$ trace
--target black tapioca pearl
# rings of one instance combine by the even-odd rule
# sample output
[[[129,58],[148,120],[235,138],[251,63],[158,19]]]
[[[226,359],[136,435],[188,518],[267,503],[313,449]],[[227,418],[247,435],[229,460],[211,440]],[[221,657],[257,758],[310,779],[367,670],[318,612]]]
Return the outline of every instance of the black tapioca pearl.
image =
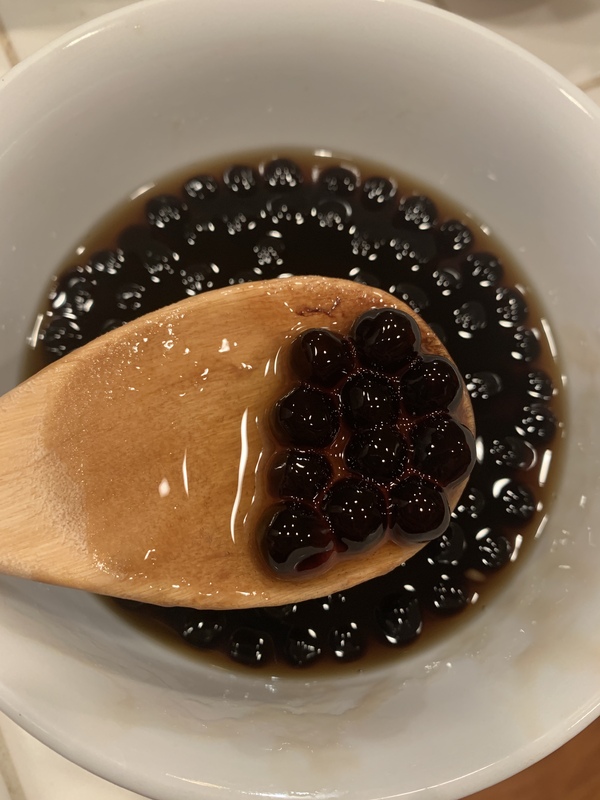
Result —
[[[489,449],[490,455],[497,466],[504,467],[510,469],[528,469],[534,464],[536,457],[535,451],[531,445],[521,437],[508,436],[502,439],[494,439]]]
[[[213,647],[222,637],[227,623],[227,618],[225,612],[205,610],[197,610],[186,608],[178,608],[172,610],[169,616],[169,626],[174,629],[183,640],[194,647],[201,648]]]
[[[371,262],[376,262],[386,244],[386,240],[382,238],[372,235],[361,230],[356,230],[351,236],[350,244],[352,255]]]
[[[345,230],[349,219],[351,218],[352,212],[350,204],[346,201],[326,198],[319,201],[315,207],[311,210],[311,216],[315,217],[320,228],[324,229],[335,230],[341,232]]]
[[[145,212],[147,221],[151,228],[155,230],[159,235],[164,232],[170,233],[174,230],[180,230],[187,217],[187,210],[179,199],[172,195],[158,195],[147,202]]]
[[[465,375],[465,384],[472,401],[488,400],[500,393],[503,389],[503,384],[502,379],[499,374],[492,372],[479,372]]]
[[[434,226],[438,217],[437,209],[434,202],[428,197],[421,195],[406,197],[401,203],[396,217],[393,224],[397,227],[414,227],[420,230],[428,230]]]
[[[303,177],[302,172],[299,166],[291,160],[283,158],[279,158],[272,161],[265,165],[264,170],[264,178],[266,183],[269,188],[278,191],[294,189],[300,186],[303,182]]]
[[[86,272],[88,272],[93,280],[101,280],[104,278],[110,278],[119,274],[125,265],[125,256],[121,249],[105,250],[95,252],[89,259],[86,266]]]
[[[372,480],[384,483],[389,483],[400,476],[408,463],[408,449],[406,441],[398,431],[387,426],[383,426],[376,428],[354,433],[345,448],[344,457],[350,470]]]
[[[283,441],[297,447],[318,448],[327,447],[332,443],[338,432],[340,424],[340,416],[338,404],[332,396],[315,388],[307,386],[300,386],[289,393],[276,404],[274,422],[276,430],[281,436]]]
[[[345,625],[339,625],[332,629],[329,634],[329,646],[332,653],[336,660],[347,662],[355,660],[361,657],[365,652],[367,645],[366,638],[360,628],[356,623],[351,622]]]
[[[471,246],[474,240],[473,234],[469,228],[458,220],[449,220],[441,225],[437,232],[437,242],[438,248],[441,254],[447,256],[452,256],[467,251]]]
[[[437,485],[413,474],[391,488],[389,497],[390,503],[390,525],[393,539],[400,543],[430,541],[443,533],[446,529],[450,521],[450,512],[447,499],[443,491]]]
[[[511,327],[519,325],[524,322],[528,315],[528,307],[525,298],[518,289],[510,287],[497,287],[495,296],[496,313],[501,325],[505,327]]]
[[[194,268],[193,266],[185,268],[181,268],[178,273],[182,289],[182,297],[189,296],[194,296],[211,287],[211,279],[217,276],[212,271],[208,265],[201,268]]]
[[[160,283],[165,277],[175,275],[178,259],[171,248],[164,243],[156,240],[144,226],[131,226],[124,231],[119,238],[119,244],[124,253],[126,258],[132,254],[139,260],[142,270],[143,279],[149,278],[152,283]]]
[[[450,566],[443,566],[435,569],[429,593],[429,606],[434,612],[444,615],[454,614],[465,608],[470,603],[470,594],[465,585],[461,569]]]
[[[353,194],[359,183],[359,176],[352,170],[339,166],[324,169],[319,176],[318,183],[326,191],[339,196],[348,196]]]
[[[266,562],[276,572],[287,577],[300,576],[325,565],[333,553],[334,545],[330,528],[326,521],[309,506],[303,503],[288,502],[275,505],[265,514],[260,529],[260,546]]]
[[[396,186],[392,181],[387,178],[379,177],[371,177],[364,182],[361,193],[361,201],[365,208],[375,211],[386,206],[396,195]]]
[[[472,543],[469,564],[473,569],[497,570],[503,567],[510,561],[513,550],[513,546],[507,537],[500,533],[496,532],[489,528],[484,528],[477,533]]]
[[[502,279],[504,271],[501,262],[492,254],[483,252],[470,254],[465,261],[465,270],[475,282],[484,288],[494,288],[499,284]]]
[[[351,372],[354,364],[354,353],[350,341],[336,333],[327,329],[309,329],[296,338],[292,346],[291,359],[292,366],[299,377],[308,382],[325,387],[331,387],[338,383]]]
[[[435,237],[432,231],[415,229],[404,229],[397,232],[390,240],[388,246],[389,256],[393,262],[406,262],[406,266],[424,266],[431,263],[438,256],[438,250]]]
[[[516,427],[518,433],[530,440],[534,445],[548,443],[555,436],[557,424],[556,419],[552,411],[546,406],[540,403],[534,403],[525,407],[520,420]]]
[[[259,178],[257,171],[251,167],[244,165],[233,165],[225,171],[223,178],[223,182],[226,188],[231,192],[238,195],[250,195],[254,194],[258,186]]]
[[[479,301],[469,301],[454,310],[454,319],[455,323],[461,332],[472,334],[487,327],[487,315],[484,307]]]
[[[440,537],[430,543],[423,552],[427,559],[432,564],[456,566],[462,562],[467,548],[466,537],[464,531],[460,525],[452,520],[449,525]]]
[[[554,391],[553,383],[550,377],[542,370],[531,370],[527,375],[527,391],[530,396],[536,400],[543,401],[548,401],[552,398]]]
[[[246,270],[235,272],[228,280],[228,285],[233,286],[261,280],[263,277],[259,268],[251,270]]]
[[[430,417],[417,424],[412,430],[410,436],[414,449],[413,463],[416,469],[445,486],[462,479],[468,474],[474,462],[475,454],[475,446],[473,436],[469,430],[444,414],[438,414]]]
[[[307,666],[315,662],[321,657],[323,649],[323,645],[320,638],[312,628],[306,627],[299,627],[290,630],[283,648],[284,657],[292,666],[303,667]]]
[[[430,301],[427,293],[420,287],[414,284],[408,283],[399,283],[390,287],[390,293],[405,303],[417,313],[421,313],[429,307]]]
[[[403,405],[410,414],[419,415],[425,414],[435,411],[450,410],[454,409],[462,394],[461,380],[456,370],[450,361],[441,357],[425,356],[416,360],[401,377],[400,386],[400,392]]]
[[[532,329],[521,327],[514,332],[511,352],[511,356],[516,360],[528,363],[536,359],[540,353],[540,343],[538,338]]]
[[[310,205],[303,196],[294,193],[268,198],[266,205],[266,210],[269,217],[274,225],[289,223],[293,225],[303,225],[306,219],[310,214]]]
[[[451,516],[461,524],[466,524],[466,520],[475,520],[479,518],[483,511],[486,505],[486,499],[484,493],[475,486],[469,485],[462,494]]]
[[[403,367],[413,358],[420,343],[420,333],[416,322],[408,315],[396,309],[388,308],[384,309],[376,309],[366,312],[358,318],[353,327],[351,337],[354,341],[360,359],[365,366],[391,373],[397,371]]]
[[[52,308],[70,318],[78,318],[90,312],[95,302],[96,290],[94,282],[83,273],[74,269],[63,276],[57,285],[52,303]]]
[[[283,265],[283,257],[285,250],[285,241],[279,231],[270,231],[261,237],[253,247],[259,267],[263,268],[280,269]]]
[[[535,513],[536,507],[536,500],[531,490],[524,485],[514,480],[510,480],[505,483],[499,491],[497,500],[505,520],[516,525],[520,525],[530,520]]]
[[[146,286],[136,283],[131,283],[120,286],[117,291],[115,296],[117,308],[123,311],[140,316],[151,308],[146,309]]]
[[[463,278],[461,273],[457,268],[448,266],[443,269],[434,271],[433,275],[436,285],[441,291],[442,296],[449,297],[453,295],[461,289],[463,284]]]
[[[193,177],[184,184],[183,191],[184,196],[191,204],[198,205],[214,199],[217,195],[219,189],[217,180],[213,176],[204,174]]]
[[[369,372],[359,372],[347,380],[342,391],[342,407],[345,420],[354,431],[367,429],[386,424],[391,424],[397,422],[399,411],[399,401],[397,389],[393,382],[384,376]]]
[[[235,662],[250,666],[258,666],[265,663],[269,659],[271,647],[270,637],[265,633],[250,627],[242,627],[237,629],[231,634],[228,645],[228,654]]]
[[[329,521],[334,535],[344,546],[345,551],[350,553],[365,552],[377,546],[383,539],[387,526],[387,511],[384,497],[376,485],[355,479],[344,479],[334,484],[325,496],[321,509],[323,513]]]
[[[283,499],[289,498],[312,501],[322,492],[331,481],[332,477],[332,469],[328,460],[324,455],[317,453],[292,450],[276,455],[269,472],[269,480],[272,493]]]
[[[350,270],[348,277],[355,282],[361,284],[371,286],[377,288],[382,288],[382,280],[381,276],[377,275],[372,272],[355,267]]]
[[[49,323],[41,335],[43,346],[46,353],[50,356],[51,360],[55,360],[66,355],[85,343],[84,336],[81,326],[74,320],[65,318],[60,316],[55,316]]]
[[[250,234],[254,235],[257,227],[257,220],[254,215],[244,212],[240,212],[233,215],[224,215],[223,220],[226,232],[228,236],[241,238],[246,237]]]
[[[261,617],[279,622],[288,623],[295,619],[303,604],[293,603],[283,605],[260,608]]]
[[[383,597],[376,608],[375,613],[375,619],[387,643],[394,646],[399,646],[407,644],[417,638],[422,630],[423,624],[420,604],[416,591],[411,587],[405,586],[399,591]]]
[[[100,331],[101,334],[107,333],[120,327],[126,324],[123,320],[115,319],[107,319],[102,325]]]

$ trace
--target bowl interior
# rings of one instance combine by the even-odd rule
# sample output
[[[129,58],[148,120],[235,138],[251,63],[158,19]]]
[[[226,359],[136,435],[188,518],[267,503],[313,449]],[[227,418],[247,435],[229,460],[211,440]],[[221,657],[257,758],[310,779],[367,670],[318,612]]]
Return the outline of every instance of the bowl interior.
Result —
[[[327,677],[271,678],[217,668],[175,652],[131,628],[94,597],[6,578],[0,581],[0,703],[3,709],[50,745],[95,772],[149,796],[163,799],[255,795],[372,798],[417,795],[426,798],[458,798],[504,777],[556,747],[594,715],[600,701],[596,574],[600,566],[600,421],[598,416],[600,332],[595,299],[599,294],[600,118],[583,96],[536,60],[474,25],[411,0],[305,0],[292,8],[275,0],[150,0],[92,23],[15,70],[1,87],[0,198],[0,390],[14,386],[43,285],[79,236],[136,189],[185,166],[222,154],[266,148],[311,147],[373,159],[443,192],[485,221],[518,259],[547,310],[555,332],[569,397],[568,436],[560,495],[535,550],[492,604],[448,636],[380,668]]]

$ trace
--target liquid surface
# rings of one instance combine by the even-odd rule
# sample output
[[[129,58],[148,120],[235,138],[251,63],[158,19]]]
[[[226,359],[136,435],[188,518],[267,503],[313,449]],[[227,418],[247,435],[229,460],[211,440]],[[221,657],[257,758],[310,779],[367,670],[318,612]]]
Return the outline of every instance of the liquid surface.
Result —
[[[461,611],[484,606],[498,572],[509,572],[522,547],[542,529],[552,496],[562,429],[561,385],[549,329],[525,280],[496,242],[466,214],[442,198],[427,196],[409,180],[374,165],[294,152],[279,160],[271,153],[225,159],[173,177],[127,203],[84,240],[67,260],[36,324],[31,372],[112,328],[174,301],[222,286],[283,275],[318,274],[373,284],[410,304],[432,326],[455,360],[471,396],[477,429],[477,464],[446,532],[405,565],[380,578],[331,597],[283,607],[227,612],[205,612],[124,604],[136,619],[154,620],[188,644],[243,664],[306,666],[326,661],[367,663],[367,657],[398,651],[429,633],[453,628],[447,621]]]

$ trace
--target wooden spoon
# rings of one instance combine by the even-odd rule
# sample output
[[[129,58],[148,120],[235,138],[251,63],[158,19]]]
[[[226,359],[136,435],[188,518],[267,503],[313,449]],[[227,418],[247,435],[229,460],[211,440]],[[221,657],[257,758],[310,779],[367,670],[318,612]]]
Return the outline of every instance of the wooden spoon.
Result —
[[[271,574],[260,559],[254,527],[269,498],[265,490],[264,467],[273,448],[267,420],[270,407],[291,388],[292,379],[285,366],[285,345],[306,328],[325,327],[347,334],[358,314],[378,306],[393,306],[413,315],[421,330],[423,351],[448,357],[446,350],[426,324],[405,305],[383,291],[351,282],[313,277],[301,277],[250,283],[194,297],[146,316],[101,337],[45,369],[0,399],[0,572],[109,595],[160,604],[210,608],[235,608],[281,604],[326,595],[390,571],[420,549],[419,545],[402,547],[388,542],[371,554],[342,561],[328,572],[308,580],[284,581]],[[457,418],[473,431],[474,422],[465,388]],[[455,506],[465,482],[451,488],[451,506]]]

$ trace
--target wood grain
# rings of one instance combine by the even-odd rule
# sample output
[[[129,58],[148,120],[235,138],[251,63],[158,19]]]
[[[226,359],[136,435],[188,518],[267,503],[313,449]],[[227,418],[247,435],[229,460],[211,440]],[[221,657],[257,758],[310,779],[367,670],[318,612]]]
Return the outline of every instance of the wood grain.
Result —
[[[600,800],[600,720],[597,720],[580,734],[550,756],[515,776],[491,788],[469,796],[468,800]]]
[[[247,284],[195,297],[142,318],[109,333],[52,365],[0,400],[0,569],[11,574],[164,605],[228,608],[283,604],[326,595],[392,570],[419,549],[419,545],[398,546],[389,542],[371,554],[338,562],[330,571],[303,581],[281,581],[263,566],[254,532],[268,499],[264,477],[273,446],[268,410],[293,386],[285,358],[287,345],[305,328],[326,327],[347,335],[356,317],[370,308],[396,306],[417,319],[423,352],[449,357],[436,336],[409,308],[384,292],[348,281],[306,277]],[[472,409],[465,388],[456,417],[473,431]],[[447,489],[452,508],[464,487],[464,481]],[[342,463],[342,441],[335,440],[332,461]]]

